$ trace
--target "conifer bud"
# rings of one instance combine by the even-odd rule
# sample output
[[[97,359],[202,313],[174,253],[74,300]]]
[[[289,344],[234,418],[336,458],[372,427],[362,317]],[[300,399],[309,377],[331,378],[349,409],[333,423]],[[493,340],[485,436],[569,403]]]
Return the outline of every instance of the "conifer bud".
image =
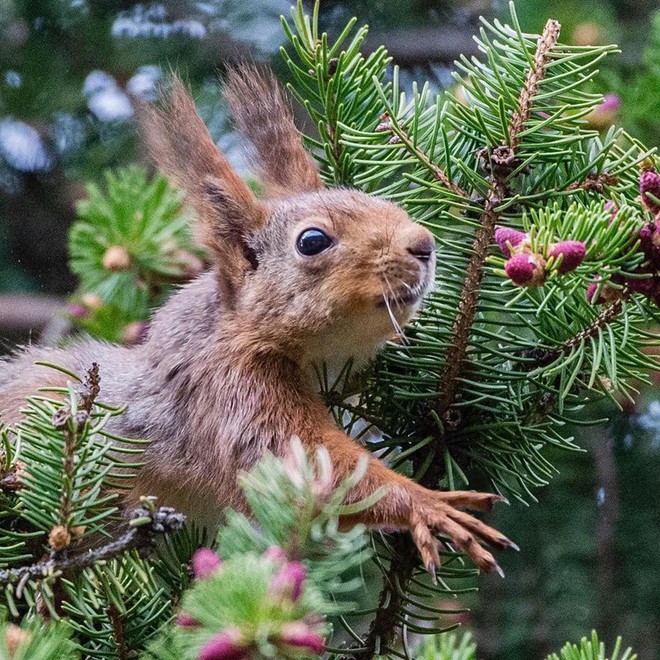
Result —
[[[540,255],[528,253],[514,254],[505,264],[505,273],[516,285],[530,287],[543,285],[545,278],[545,261]]]
[[[639,188],[642,202],[647,209],[654,215],[660,213],[660,201],[651,198],[649,194],[660,200],[660,174],[654,170],[648,170],[643,172],[640,178]]]
[[[85,318],[88,314],[88,310],[84,306],[77,304],[73,303],[73,304],[68,305],[67,310],[68,314],[72,317],[78,319]]]
[[[200,650],[197,660],[242,660],[250,657],[247,647],[241,642],[242,635],[240,630],[235,627],[228,627],[205,643]]]
[[[311,653],[319,655],[323,653],[325,649],[325,645],[324,638],[308,625],[301,621],[283,624],[279,637],[280,642],[286,645],[306,649]]]
[[[625,281],[630,291],[641,294],[648,298],[652,298],[656,289],[656,282],[653,276],[644,278],[642,277],[627,277]],[[637,273],[644,274],[644,270],[638,270]],[[648,271],[646,271],[649,275]]]
[[[510,247],[514,249],[513,251],[515,253],[517,248],[528,238],[527,234],[511,228],[499,226],[495,228],[494,238],[504,256],[508,258],[512,256],[512,251]]]
[[[295,602],[300,598],[304,582],[307,576],[307,571],[304,565],[299,562],[290,562],[285,565],[276,573],[271,582],[269,589],[270,596],[280,600],[286,599]]]
[[[67,528],[61,525],[58,525],[52,528],[48,536],[49,546],[55,550],[61,550],[68,547],[71,543],[71,535]]]
[[[28,633],[15,624],[9,623],[6,628],[5,633],[5,641],[9,657],[12,658],[18,649],[20,645],[29,641],[30,637]]]
[[[599,276],[593,282],[589,284],[586,294],[587,299],[591,304],[598,305],[616,301],[624,297],[623,290],[619,288],[610,286],[607,284],[601,284]],[[624,282],[623,278],[618,274],[611,277],[613,282],[621,284]]]
[[[551,247],[550,255],[556,260],[561,256],[561,262],[558,268],[559,274],[564,274],[575,270],[582,262],[586,253],[586,248],[583,242],[577,241],[562,241],[555,244]]]
[[[283,564],[287,562],[287,556],[283,549],[280,546],[274,545],[268,548],[263,554],[263,558],[274,562],[279,564]]]
[[[613,200],[609,200],[605,203],[604,208],[606,211],[610,211],[611,214],[610,219],[610,223],[615,219],[617,215],[619,210],[617,205]]]
[[[618,96],[614,94],[609,94],[604,96],[603,102],[592,110],[585,118],[590,127],[601,131],[610,127],[616,119],[621,102]]]
[[[177,617],[176,622],[178,626],[189,628],[193,628],[198,627],[202,624],[198,621],[188,614],[184,613],[180,613]]]
[[[142,343],[147,338],[149,327],[149,323],[144,321],[139,321],[135,322],[131,322],[124,327],[122,334],[122,342],[125,344],[130,346]]]
[[[83,305],[87,308],[92,310],[96,310],[102,307],[103,303],[101,299],[97,294],[91,293],[86,293],[81,296],[81,301]]]
[[[660,267],[660,232],[655,223],[649,223],[640,229],[638,236],[640,243],[640,249],[648,260],[650,260],[652,265],[656,267]]]
[[[199,548],[192,557],[192,566],[195,577],[199,579],[206,579],[214,575],[221,566],[222,562],[221,558],[212,550],[209,548]]]
[[[131,257],[128,251],[123,246],[111,246],[105,252],[102,259],[102,266],[107,270],[114,272],[120,272],[128,270],[131,264]]]

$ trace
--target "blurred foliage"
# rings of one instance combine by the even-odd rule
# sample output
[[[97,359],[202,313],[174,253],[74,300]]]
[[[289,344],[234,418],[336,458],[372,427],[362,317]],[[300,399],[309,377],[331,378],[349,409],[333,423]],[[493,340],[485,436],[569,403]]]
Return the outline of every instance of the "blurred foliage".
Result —
[[[114,172],[108,171],[105,176],[105,191],[93,184],[87,185],[87,198],[78,203],[78,220],[72,227],[69,240],[71,270],[79,277],[79,287],[69,307],[69,316],[76,325],[96,337],[122,343],[138,343],[146,333],[146,322],[152,309],[162,304],[174,284],[187,281],[204,271],[203,252],[193,245],[190,234],[189,213],[183,208],[183,194],[171,186],[165,177],[158,175],[149,180],[145,170],[134,166]]]

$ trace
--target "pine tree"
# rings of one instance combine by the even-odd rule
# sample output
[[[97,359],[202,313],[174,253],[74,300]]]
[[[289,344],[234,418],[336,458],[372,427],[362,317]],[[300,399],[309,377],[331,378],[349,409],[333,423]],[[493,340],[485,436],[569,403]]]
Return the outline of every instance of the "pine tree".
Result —
[[[554,472],[543,447],[577,448],[563,430],[568,422],[583,423],[585,404],[598,398],[630,399],[656,362],[644,350],[656,341],[649,324],[658,320],[660,179],[654,154],[618,128],[601,135],[583,120],[602,100],[589,88],[599,62],[616,48],[562,46],[559,23],[550,19],[541,35],[523,34],[511,7],[511,26],[485,22],[477,40],[482,57],[458,61],[454,93],[434,98],[427,84],[406,94],[384,49],[361,55],[366,30],[351,21],[333,43],[318,28],[318,2],[310,18],[300,2],[283,26],[291,44],[281,52],[292,76],[291,91],[305,108],[318,132],[307,139],[328,185],[347,185],[396,201],[437,236],[437,283],[420,316],[391,342],[369,371],[356,380],[349,368],[332,384],[320,373],[320,386],[338,423],[358,437],[371,430],[370,450],[429,488],[485,487],[525,502],[534,501],[533,488],[547,484]],[[254,519],[230,511],[213,550],[195,550],[205,542],[198,530],[181,528],[181,516],[146,498],[127,524],[117,519],[116,499],[105,489],[131,477],[103,426],[108,414],[122,414],[96,401],[94,369],[80,385],[68,388],[64,404],[44,394],[27,402],[25,422],[3,433],[1,572],[6,607],[13,620],[55,619],[47,628],[62,644],[73,644],[84,658],[127,658],[141,652],[156,658],[318,657],[323,647],[333,657],[349,659],[385,657],[471,658],[476,651],[469,638],[435,637],[417,649],[409,634],[436,635],[439,601],[477,573],[448,543],[436,583],[426,574],[407,535],[367,536],[362,528],[343,533],[336,528],[345,495],[360,473],[332,491],[327,454],[308,458],[298,447],[293,466],[268,457],[242,482]],[[173,273],[172,251],[192,249],[177,217],[178,199],[160,179],[151,183],[134,170],[109,178],[107,194],[93,188],[72,235],[73,258],[82,286],[76,300],[112,307],[122,322],[143,318],[148,296],[163,296]],[[579,647],[565,647],[560,658],[606,657],[596,636]],[[380,594],[360,594],[359,571],[372,565],[380,572]],[[101,316],[95,332],[117,337],[121,328],[107,326]],[[132,255],[121,245],[129,238],[141,249]],[[139,451],[140,442],[122,439],[126,451]],[[186,571],[192,556],[195,581]],[[26,627],[25,644],[35,638]],[[165,536],[154,550],[154,536]]]

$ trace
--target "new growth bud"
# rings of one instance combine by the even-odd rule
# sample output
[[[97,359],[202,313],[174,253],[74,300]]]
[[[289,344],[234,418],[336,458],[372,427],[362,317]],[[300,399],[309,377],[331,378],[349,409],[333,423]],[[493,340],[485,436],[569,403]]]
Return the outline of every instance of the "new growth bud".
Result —
[[[200,548],[194,553],[192,560],[192,566],[195,577],[199,579],[206,579],[213,576],[222,564],[222,560],[214,551],[209,548]]]
[[[319,655],[323,653],[325,649],[325,645],[323,637],[307,624],[301,621],[287,623],[283,625],[279,636],[279,641],[285,645],[306,649],[310,652]]]
[[[61,550],[68,547],[71,543],[72,539],[70,532],[65,526],[59,525],[52,528],[48,536],[49,546],[55,550]]]
[[[102,266],[107,270],[114,272],[120,272],[128,270],[131,264],[131,257],[128,251],[123,246],[111,246],[105,252],[102,259]]]
[[[516,285],[530,287],[543,285],[545,279],[545,260],[539,255],[530,253],[514,254],[505,264],[505,273]]]
[[[520,251],[515,249],[522,245],[524,241],[529,238],[527,234],[511,228],[498,226],[495,230],[494,238],[504,256],[508,258],[512,256],[512,247],[514,253]]]
[[[241,642],[241,632],[238,628],[232,627],[228,627],[205,643],[200,650],[197,660],[242,660],[250,657],[247,648]]]
[[[654,170],[647,170],[642,173],[639,185],[641,200],[645,207],[654,215],[660,213],[660,201],[655,201],[660,199],[660,174]],[[648,195],[653,195],[654,199]]]
[[[287,556],[283,549],[280,546],[274,545],[268,548],[263,554],[264,559],[272,561],[279,564],[283,564],[287,562]]]
[[[182,627],[193,628],[201,626],[200,622],[195,619],[188,614],[184,613],[180,613],[176,620],[177,625]]]
[[[561,257],[561,261],[558,270],[561,275],[575,270],[582,262],[586,253],[586,248],[583,242],[577,241],[562,241],[551,246],[550,255],[556,260]]]
[[[301,597],[304,582],[307,576],[307,571],[304,565],[299,562],[290,562],[285,565],[276,573],[271,582],[269,592],[271,596],[279,600],[287,599],[295,602]]]

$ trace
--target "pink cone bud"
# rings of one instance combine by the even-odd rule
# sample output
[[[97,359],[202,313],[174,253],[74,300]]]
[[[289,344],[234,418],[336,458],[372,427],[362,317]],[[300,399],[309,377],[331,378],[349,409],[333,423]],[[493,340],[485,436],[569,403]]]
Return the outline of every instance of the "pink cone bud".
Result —
[[[652,265],[658,269],[660,266],[660,231],[655,223],[649,223],[640,229],[638,236],[640,243],[639,249],[643,252],[646,258],[651,261]]]
[[[129,323],[125,326],[122,332],[122,340],[124,344],[131,345],[139,344],[145,341],[148,335],[149,327],[149,323],[144,321],[138,321]]]
[[[617,205],[613,200],[609,200],[604,204],[604,209],[611,212],[610,221],[611,223],[615,219],[617,215],[619,210]]]
[[[629,276],[625,278],[624,282],[630,291],[635,293],[639,293],[648,298],[652,298],[657,288],[658,283],[658,279],[655,275],[655,266],[639,266],[634,272],[634,275],[647,275],[647,277],[633,277]]]
[[[241,642],[241,631],[237,628],[233,627],[229,627],[213,637],[201,647],[197,660],[242,660],[250,657],[247,648]]]
[[[294,622],[283,624],[279,637],[280,642],[286,645],[308,649],[312,653],[319,655],[323,653],[325,649],[324,638],[303,622]]]
[[[209,548],[200,548],[194,553],[192,560],[192,566],[195,577],[199,579],[206,579],[210,577],[219,569],[222,564],[222,560],[214,551]]]
[[[200,622],[195,619],[188,614],[184,613],[180,613],[176,620],[177,625],[183,627],[187,627],[192,628],[201,626]]]
[[[78,319],[86,317],[88,314],[88,310],[84,307],[80,305],[76,304],[70,304],[67,308],[69,315],[73,317]]]
[[[644,205],[652,214],[656,214],[660,213],[660,202],[654,200],[649,197],[649,193],[660,200],[660,174],[654,170],[647,170],[641,174],[639,186],[641,198]]]
[[[514,255],[505,263],[505,273],[514,283],[520,286],[538,286],[542,285],[545,279],[545,261],[540,255],[523,253]]]
[[[597,295],[598,282],[593,282],[588,285],[586,294],[587,300],[592,304],[601,304],[605,302],[602,292]]]
[[[270,585],[269,592],[271,596],[279,599],[286,598],[294,602],[300,598],[304,582],[307,576],[307,571],[304,565],[299,562],[290,562],[282,567],[275,575],[272,580]]]
[[[604,96],[603,102],[592,110],[586,117],[587,123],[593,128],[599,130],[604,130],[610,127],[616,119],[616,116],[621,104],[619,97],[613,94],[609,94]]]
[[[527,234],[511,228],[498,226],[496,227],[494,236],[495,240],[503,254],[508,258],[512,256],[509,245],[514,248],[518,247],[524,240],[528,238]]]
[[[595,281],[588,285],[586,295],[587,299],[591,304],[598,305],[615,301],[623,297],[623,290],[609,285],[600,283],[600,277],[597,277]],[[618,274],[612,276],[611,281],[620,284],[624,283],[623,277]],[[600,293],[596,293],[599,286],[600,286]]]
[[[131,256],[127,250],[121,246],[112,246],[107,249],[102,258],[102,266],[106,269],[115,272],[127,271],[131,265]]]
[[[630,291],[641,294],[647,297],[651,297],[653,294],[656,288],[655,282],[653,277],[643,278],[631,278],[626,278],[626,283]]]
[[[620,98],[615,94],[606,94],[603,99],[602,104],[598,107],[603,111],[615,111],[619,109],[621,105]]]
[[[283,549],[280,546],[274,545],[268,548],[263,554],[264,559],[272,561],[279,564],[283,564],[287,562],[287,556]]]
[[[560,274],[568,273],[576,269],[581,263],[586,253],[586,248],[583,242],[577,241],[562,241],[552,246],[550,254],[554,259],[562,258],[558,270]]]

